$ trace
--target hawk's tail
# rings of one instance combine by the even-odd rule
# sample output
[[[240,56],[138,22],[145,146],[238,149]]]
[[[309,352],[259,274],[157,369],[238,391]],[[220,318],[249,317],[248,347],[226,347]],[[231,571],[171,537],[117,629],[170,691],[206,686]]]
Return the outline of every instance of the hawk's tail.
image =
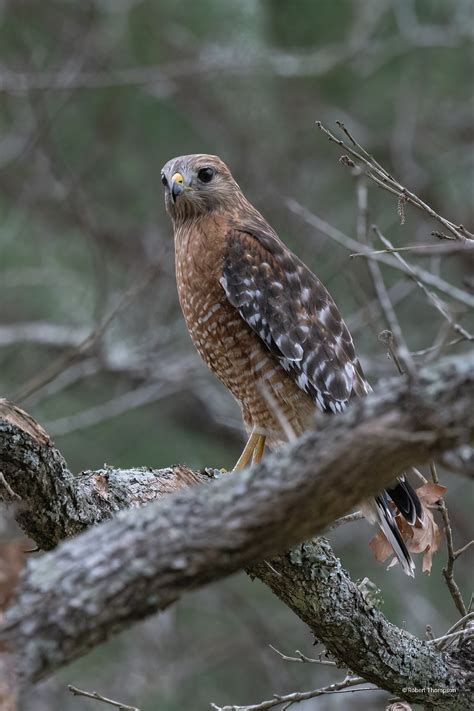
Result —
[[[374,512],[376,517],[376,521],[381,528],[392,548],[396,557],[407,575],[414,576],[415,565],[401,534],[396,522],[394,514],[388,504],[387,496],[384,492],[375,498]]]
[[[367,506],[362,506],[365,516],[373,523],[377,523],[384,533],[405,573],[414,577],[415,566],[395,519],[395,514],[389,504],[388,497],[393,501],[401,515],[413,526],[418,521],[423,522],[423,512],[421,503],[416,492],[405,478],[401,476],[394,485],[379,495]]]
[[[423,515],[421,503],[416,492],[404,476],[401,476],[394,485],[386,490],[388,494],[399,510],[402,515],[410,525],[414,525],[417,520],[422,521]]]

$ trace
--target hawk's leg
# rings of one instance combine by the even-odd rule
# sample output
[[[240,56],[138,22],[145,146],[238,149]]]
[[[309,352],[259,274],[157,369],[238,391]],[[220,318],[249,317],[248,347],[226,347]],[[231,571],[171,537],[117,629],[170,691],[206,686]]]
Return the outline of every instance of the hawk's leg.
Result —
[[[265,448],[265,443],[266,439],[265,435],[258,435],[258,440],[253,452],[252,464],[256,464],[260,462],[263,456]]]
[[[235,471],[244,469],[251,461],[260,438],[260,435],[252,431],[244,448],[240,456],[233,469]]]

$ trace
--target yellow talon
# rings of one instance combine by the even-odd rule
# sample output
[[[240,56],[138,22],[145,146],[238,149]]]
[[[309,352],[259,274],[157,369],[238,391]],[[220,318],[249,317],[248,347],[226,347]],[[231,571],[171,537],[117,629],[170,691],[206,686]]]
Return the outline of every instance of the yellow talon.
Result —
[[[232,471],[237,471],[246,468],[251,463],[255,464],[259,462],[263,455],[265,444],[265,435],[258,434],[253,431],[250,435],[242,453],[239,458]]]

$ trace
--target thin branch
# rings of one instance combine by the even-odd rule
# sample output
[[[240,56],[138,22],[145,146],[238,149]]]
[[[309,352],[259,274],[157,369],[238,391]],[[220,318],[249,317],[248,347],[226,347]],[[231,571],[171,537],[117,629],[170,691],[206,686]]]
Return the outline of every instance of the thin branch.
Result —
[[[439,501],[439,507],[441,514],[447,547],[448,557],[447,564],[442,571],[444,577],[450,593],[455,605],[463,618],[467,615],[467,610],[459,588],[454,578],[454,564],[456,559],[454,550],[452,530],[447,505],[442,497]],[[430,468],[432,478],[434,483],[439,484],[439,479],[435,464],[431,461]]]
[[[451,642],[461,636],[464,636],[470,633],[463,629],[451,633],[447,633],[441,637],[430,640],[430,643],[434,643],[437,644],[438,648],[442,649],[449,645]],[[474,629],[472,629],[470,635],[474,640]]]
[[[9,498],[13,501],[22,499],[10,486],[8,482],[5,478],[2,471],[0,469],[0,499],[1,497],[1,488],[4,487],[7,494]]]
[[[410,351],[403,335],[401,327],[387,291],[379,265],[375,261],[369,260],[369,268],[372,279],[386,322],[386,324],[392,335],[394,342],[394,349],[398,354],[403,365],[402,372],[406,372],[413,380],[417,374]]]
[[[419,470],[418,468],[414,467],[412,467],[411,470],[414,475],[418,477],[418,479],[423,483],[421,484],[426,484],[428,480],[427,479]]]
[[[415,275],[422,282],[434,288],[456,301],[470,308],[474,308],[474,297],[466,291],[450,284],[444,280],[419,266],[407,269],[404,265],[397,262],[394,254],[382,254],[370,255],[371,250],[338,229],[310,211],[295,199],[291,198],[286,201],[288,209],[302,218],[305,222],[332,239],[351,252],[363,252],[369,254],[369,257],[411,276]]]
[[[227,705],[223,707],[217,705],[213,703],[211,706],[216,711],[265,711],[286,704],[285,709],[288,709],[291,705],[314,698],[325,695],[344,692],[351,693],[358,691],[381,691],[377,687],[373,686],[354,689],[350,687],[358,686],[366,681],[360,677],[355,677],[347,676],[343,681],[324,687],[310,691],[304,692],[296,692],[284,695],[275,694],[273,699],[250,705],[245,706],[237,705]]]
[[[451,256],[466,252],[470,253],[474,252],[474,244],[468,243],[455,243],[455,244],[432,246],[434,245],[413,245],[400,247],[388,248],[380,250],[374,250],[370,252],[357,252],[350,254],[350,258],[361,257],[368,257],[383,254],[392,254],[402,252],[409,252],[415,256],[423,257],[434,256]]]
[[[448,509],[442,497],[439,503],[441,509],[448,548],[448,562],[447,567],[442,571],[453,599],[461,614],[466,614],[466,611],[459,588],[454,580],[453,569],[456,556],[453,548],[452,531],[449,520]],[[385,339],[390,352],[399,372],[402,373],[402,367],[398,359],[398,354],[394,351],[392,343],[392,335],[390,331]],[[433,461],[430,461],[430,468],[434,482],[439,483],[436,467]],[[373,228],[376,233],[383,242],[390,245],[389,241],[384,238],[374,224]],[[403,344],[404,342],[403,337],[398,322],[395,317],[394,325],[398,328]],[[412,368],[413,378],[417,375],[412,361],[409,360]],[[420,284],[424,292],[426,288]]]
[[[305,655],[299,650],[295,650],[296,657],[286,655],[280,651],[275,647],[269,643],[269,647],[285,661],[288,661],[300,663],[309,663],[330,666],[337,666],[335,662],[327,659],[322,659],[322,653],[319,658],[311,658]]]
[[[370,271],[376,291],[388,324],[391,329],[386,340],[387,345],[399,372],[403,372],[399,356],[412,378],[416,377],[416,370],[408,348],[405,342],[400,325],[388,297],[379,267],[374,261],[369,260]],[[395,257],[414,277],[416,283],[428,299],[458,333],[467,340],[474,340],[473,336],[453,320],[445,304],[419,280],[415,277],[413,268],[407,263],[387,238],[384,237],[376,225],[372,225],[372,229],[385,246]],[[447,507],[442,498],[440,504],[448,548],[448,562],[443,574],[456,606],[462,615],[466,615],[466,609],[458,586],[454,578],[453,568],[456,558],[453,546],[452,534]],[[387,178],[391,178],[362,147],[357,144],[345,127],[341,124],[342,129],[350,139],[353,144],[364,153],[364,161],[369,161],[384,173]],[[361,207],[360,188],[363,179],[358,175],[358,183],[357,200],[360,215],[362,208],[367,214],[367,194],[363,198]],[[439,483],[434,462],[429,462],[434,483]],[[396,333],[396,340],[400,353],[394,348],[392,331]],[[361,238],[361,229],[358,230],[359,241]],[[369,256],[374,256],[372,252]]]
[[[156,277],[161,267],[154,265],[148,269],[148,274],[137,284],[133,284],[121,297],[101,323],[84,338],[69,352],[63,355],[24,385],[15,396],[15,401],[21,402],[43,387],[55,378],[74,362],[81,359],[90,352],[102,337],[115,318],[132,303],[142,290],[148,286]]]
[[[454,552],[454,556],[455,560],[468,550],[473,544],[474,546],[474,539],[473,539],[459,549],[455,551]]]
[[[427,640],[431,640],[431,642],[434,638],[431,625],[427,624],[426,627],[426,636]]]
[[[388,353],[394,364],[400,376],[405,373],[405,369],[402,365],[399,355],[399,351],[397,345],[394,340],[392,331],[386,329],[379,334],[379,340],[385,344],[387,348]],[[416,375],[416,371],[413,370],[413,375],[410,376],[414,379]]]
[[[409,203],[426,213],[441,224],[459,240],[474,239],[474,235],[462,225],[458,225],[440,215],[430,206],[402,185],[379,164],[355,139],[343,123],[339,121],[335,122],[350,141],[347,143],[337,137],[318,120],[315,125],[328,136],[329,140],[348,151],[357,162],[365,166],[364,171],[366,175],[382,188],[396,195],[399,199]],[[341,161],[353,168],[353,161]]]
[[[435,294],[429,289],[425,285],[417,276],[415,269],[404,260],[398,253],[394,253],[395,258],[398,259],[415,281],[419,287],[427,297],[429,301],[448,322],[454,330],[460,334],[464,339],[470,341],[474,340],[474,336],[468,332],[458,323],[453,319],[445,303]],[[389,248],[393,250],[393,246],[389,240],[384,236],[376,225],[373,225],[372,228],[377,237]]]
[[[462,627],[472,620],[474,620],[474,612],[468,612],[468,614],[460,619],[448,629],[447,634],[450,634],[457,630],[460,627]]]
[[[101,702],[112,706],[116,708],[120,711],[140,711],[139,707],[132,706],[113,700],[102,695],[97,692],[89,692],[78,688],[72,685],[68,685],[68,690],[75,696],[80,696],[96,700]]]
[[[360,307],[355,313],[345,318],[346,324],[353,335],[365,327],[369,323],[380,315],[380,307],[377,297]],[[401,279],[394,284],[389,290],[389,296],[394,306],[400,303],[411,294],[416,287],[411,281]]]
[[[186,380],[190,375],[194,375],[196,360],[183,358],[170,365],[165,374],[166,378],[158,380],[151,379],[147,382],[111,399],[100,404],[70,415],[47,422],[46,427],[52,436],[61,436],[97,425],[102,422],[107,421],[146,404],[153,403],[181,391],[187,387]]]
[[[379,303],[386,320],[386,324],[392,334],[389,346],[393,358],[399,363],[399,357],[403,364],[403,369],[400,365],[400,371],[408,374],[410,378],[414,379],[416,374],[413,362],[394,309],[390,300],[379,266],[375,260],[368,260],[368,268]],[[369,216],[367,183],[363,174],[359,168],[354,168],[353,173],[356,180],[357,214],[357,235],[360,242],[369,247],[368,220]]]
[[[333,522],[328,530],[333,530],[345,524],[364,519],[365,518],[361,511],[357,511],[347,515],[338,519]]]
[[[6,325],[0,325],[0,347],[8,347],[15,344],[33,343],[56,348],[63,348],[68,347],[75,348],[79,346],[89,334],[87,329],[82,327],[67,326],[44,321],[37,321],[33,322],[18,323]]]
[[[459,337],[441,345],[438,344],[421,350],[414,351],[410,354],[414,357],[423,357],[428,354],[432,353],[436,351],[440,351],[440,347],[449,347],[454,346],[466,341],[465,337]]]

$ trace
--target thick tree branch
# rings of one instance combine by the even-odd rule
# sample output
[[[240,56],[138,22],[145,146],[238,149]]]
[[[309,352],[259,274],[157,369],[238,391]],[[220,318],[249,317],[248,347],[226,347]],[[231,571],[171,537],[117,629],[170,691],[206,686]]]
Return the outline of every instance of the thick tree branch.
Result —
[[[315,541],[263,564],[255,564],[317,533],[364,498],[387,484],[401,469],[430,460],[443,452],[474,439],[474,355],[446,361],[435,370],[423,372],[418,384],[410,386],[398,380],[388,382],[381,393],[359,403],[346,415],[328,420],[323,430],[310,433],[255,468],[231,476],[219,475],[210,495],[208,487],[195,487],[121,514],[31,562],[19,590],[16,605],[8,612],[2,638],[10,644],[17,668],[26,681],[37,680],[130,623],[169,605],[184,592],[253,564],[252,572],[269,585],[310,627],[335,655],[355,672],[398,695],[404,687],[456,688],[455,694],[407,692],[407,699],[455,709],[464,707],[469,693],[467,667],[462,658],[442,653],[391,625],[351,582],[324,541]],[[208,481],[214,476],[180,467],[159,471],[106,469],[74,477],[45,435],[22,425],[20,415],[9,417],[0,424],[0,466],[5,482],[4,501],[22,500],[17,516],[24,529],[44,548],[51,548],[62,539],[112,516],[121,508],[136,506],[193,483]]]

